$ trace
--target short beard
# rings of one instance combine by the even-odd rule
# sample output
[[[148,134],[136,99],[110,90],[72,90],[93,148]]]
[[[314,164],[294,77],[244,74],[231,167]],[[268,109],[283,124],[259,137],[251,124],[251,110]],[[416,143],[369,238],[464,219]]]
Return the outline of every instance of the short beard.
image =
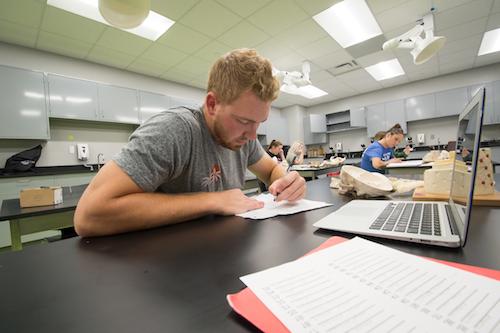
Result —
[[[215,121],[214,124],[214,135],[216,142],[226,148],[234,151],[238,151],[241,147],[241,145],[239,146],[232,145],[229,141],[225,139],[223,133],[225,132],[223,127],[222,126],[219,122]]]

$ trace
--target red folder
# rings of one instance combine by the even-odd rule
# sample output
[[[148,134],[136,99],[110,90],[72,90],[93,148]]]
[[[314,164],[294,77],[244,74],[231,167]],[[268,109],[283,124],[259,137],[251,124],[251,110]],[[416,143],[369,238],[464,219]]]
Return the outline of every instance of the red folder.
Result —
[[[237,293],[227,295],[227,301],[234,311],[245,318],[262,331],[276,333],[288,333],[289,331],[279,320],[257,297],[248,287]],[[461,269],[494,279],[500,280],[500,271],[493,270],[479,267],[428,258],[433,261]],[[334,236],[330,238],[318,247],[306,254],[307,255],[323,249],[343,242],[349,240],[341,237]]]

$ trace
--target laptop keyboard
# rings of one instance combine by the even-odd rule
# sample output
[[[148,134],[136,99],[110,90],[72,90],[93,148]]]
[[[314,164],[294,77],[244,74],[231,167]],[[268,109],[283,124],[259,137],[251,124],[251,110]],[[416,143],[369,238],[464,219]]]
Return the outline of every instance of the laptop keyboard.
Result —
[[[405,203],[407,202],[395,203],[390,202],[386,207],[371,225],[369,229],[376,230],[393,231],[398,232],[427,235],[433,235],[440,236],[441,234],[439,213],[438,212],[438,205],[434,203]]]

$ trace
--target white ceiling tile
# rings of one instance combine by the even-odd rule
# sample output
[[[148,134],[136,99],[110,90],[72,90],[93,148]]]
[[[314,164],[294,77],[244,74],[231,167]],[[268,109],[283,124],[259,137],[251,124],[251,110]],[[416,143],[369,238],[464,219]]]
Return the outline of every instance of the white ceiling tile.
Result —
[[[475,0],[433,0],[432,2],[432,6],[438,10],[435,11],[439,12],[442,12],[449,9],[468,3],[473,1]]]
[[[481,42],[483,34],[472,36],[460,40],[456,40],[449,42],[445,43],[445,44],[438,54],[443,56],[461,51],[466,49],[470,49],[475,50],[476,54],[478,50]]]
[[[498,14],[491,14],[488,19],[487,24],[486,31],[488,31],[496,29],[500,27],[500,13],[496,13]]]
[[[263,56],[268,58],[272,61],[277,60],[287,55],[293,51],[286,46],[284,42],[274,37],[256,46],[257,51]]]
[[[450,63],[443,65],[440,66],[440,75],[442,75],[461,71],[472,67],[473,63],[473,60],[468,63],[461,62],[457,63]]]
[[[341,0],[313,0],[315,1],[307,0],[295,0],[296,3],[304,10],[309,14],[313,16],[329,8],[340,1]]]
[[[407,77],[412,81],[417,81],[430,78],[435,76],[440,74],[438,73],[440,72],[432,71],[424,71],[420,72],[406,73]]]
[[[103,23],[97,22],[69,12],[47,5],[41,25],[41,30],[45,31],[90,43],[95,43],[101,35],[106,27]]]
[[[261,29],[269,35],[273,36],[293,26],[309,17],[307,13],[293,2],[289,0],[275,0],[259,10],[247,18],[250,22]]]
[[[375,64],[380,62],[390,60],[396,58],[395,54],[393,50],[381,50],[381,51],[364,56],[356,59],[356,60],[360,66],[365,67],[367,67]]]
[[[408,54],[408,56],[403,58],[406,61],[401,61],[401,57],[398,58],[405,72],[406,73],[410,73],[428,71],[433,71],[437,73],[439,67],[438,56],[434,56],[424,63],[419,65],[414,64],[411,55]]]
[[[491,13],[495,13],[500,12],[500,0],[495,0],[491,9]]]
[[[489,15],[489,11],[492,4],[492,0],[475,0],[467,3],[442,12],[438,11],[435,16],[435,30],[438,31],[442,30],[458,25],[478,19]]]
[[[211,63],[212,63],[217,59],[226,53],[232,50],[233,48],[215,40],[214,40],[196,52],[194,55]]]
[[[464,38],[484,33],[487,22],[487,16],[482,18],[470,21],[463,24],[454,26],[454,27],[442,30],[436,30],[435,35],[440,36],[445,36],[447,39],[447,43],[456,40],[464,39]]]
[[[316,41],[296,49],[296,52],[302,55],[308,59],[314,59],[326,54],[332,53],[335,51],[342,49],[342,48],[334,39],[329,36],[320,39]]]
[[[166,66],[162,64],[159,64],[150,60],[146,60],[141,58],[139,58],[127,66],[127,70],[135,72],[154,77],[159,77],[165,72]]]
[[[161,75],[161,78],[165,79],[170,81],[177,82],[187,83],[193,80],[196,76],[196,75],[189,73],[185,72],[187,71],[180,70],[174,67],[172,67]]]
[[[211,38],[188,27],[187,27],[180,23],[175,23],[172,27],[157,40],[157,43],[160,43],[186,53],[191,54],[202,48],[210,42]]]
[[[277,35],[276,34],[276,38],[281,40],[289,47],[293,49],[299,49],[304,46],[308,44],[312,43],[326,37],[329,37],[325,31],[312,19],[307,19],[304,21],[300,22],[286,30]]]
[[[261,30],[246,21],[242,21],[216,39],[225,44],[234,48],[245,47],[250,48],[262,43],[271,37]]]
[[[413,23],[422,18],[430,10],[428,1],[416,0],[411,0],[404,3],[375,15],[377,21],[384,32],[393,30],[399,27],[409,25],[407,24]]]
[[[188,57],[187,54],[162,44],[155,43],[144,52],[140,57],[144,61],[150,60],[154,62],[165,66],[165,70],[179,63]]]
[[[310,80],[314,83],[330,80],[334,78],[334,76],[333,75],[325,70],[319,70],[321,71],[311,72],[310,76]]]
[[[402,75],[400,76],[389,79],[380,81],[378,82],[385,88],[404,84],[409,82],[408,77],[405,75]]]
[[[254,0],[250,1],[246,0],[215,0],[225,7],[242,17],[247,17],[270,2],[272,0]]]
[[[199,58],[195,56],[190,56],[180,63],[175,66],[174,68],[179,71],[189,73],[187,74],[192,74],[199,78],[203,76],[208,78],[208,73],[212,65],[212,63],[206,61],[206,60]]]
[[[377,14],[390,9],[398,6],[409,0],[368,0],[366,1],[371,10],[373,14]]]
[[[34,28],[38,28],[42,19],[42,15],[45,5],[44,3],[34,1],[30,0],[2,0],[0,3],[0,19],[19,24],[24,25],[28,27]]]
[[[77,40],[47,32],[41,31],[39,34],[37,42],[37,48],[47,51],[71,57],[78,58],[84,58],[92,48],[92,44],[82,41]]]
[[[35,47],[36,42],[38,33],[38,30],[22,25],[3,20],[0,20],[0,40],[4,42],[25,46],[30,47]]]
[[[149,40],[112,27],[105,28],[105,30],[97,41],[96,44],[100,46],[134,56],[138,56],[144,52],[147,48],[154,44]]]
[[[343,63],[353,60],[351,55],[347,53],[344,49],[341,49],[334,52],[321,56],[317,58],[311,59],[312,62],[317,65],[323,69],[328,69]]]
[[[477,54],[478,50],[478,48],[467,48],[456,52],[447,54],[438,54],[438,60],[440,68],[444,65],[449,64],[447,63],[463,62],[472,64]]]
[[[156,12],[162,15],[167,17],[172,20],[176,21],[188,12],[192,7],[200,1],[198,0],[184,0],[180,1],[176,0],[151,0],[151,9]]]
[[[193,29],[213,38],[216,38],[229,29],[237,24],[242,18],[212,0],[203,0],[192,8],[178,21],[181,23]]]
[[[113,67],[120,68],[125,68],[133,61],[135,57],[133,55],[129,55],[122,52],[111,49],[101,46],[95,45],[89,53],[85,59],[89,61],[98,63]]]
[[[295,68],[296,66],[301,64],[305,60],[302,56],[295,52],[291,51],[285,56],[278,59],[274,59],[272,62],[275,67],[280,70],[291,70],[291,68]]]

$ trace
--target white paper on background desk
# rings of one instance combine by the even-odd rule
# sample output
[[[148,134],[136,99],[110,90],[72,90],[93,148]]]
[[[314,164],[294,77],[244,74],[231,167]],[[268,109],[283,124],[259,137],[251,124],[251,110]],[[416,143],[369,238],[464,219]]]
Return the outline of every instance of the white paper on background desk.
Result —
[[[235,214],[238,216],[251,219],[264,219],[280,215],[288,215],[323,207],[330,206],[331,204],[324,202],[302,199],[296,202],[280,201],[278,202],[274,201],[274,196],[270,194],[260,194],[251,198],[264,202],[264,207],[259,209],[254,210],[239,214]]]
[[[500,332],[500,283],[494,280],[405,253],[359,238],[355,238],[288,263],[240,278],[291,332],[375,332]]]
[[[415,167],[422,166],[423,162],[423,160],[406,160],[408,161],[403,161],[399,163],[391,163],[387,165],[387,168],[391,168],[408,167]]]

